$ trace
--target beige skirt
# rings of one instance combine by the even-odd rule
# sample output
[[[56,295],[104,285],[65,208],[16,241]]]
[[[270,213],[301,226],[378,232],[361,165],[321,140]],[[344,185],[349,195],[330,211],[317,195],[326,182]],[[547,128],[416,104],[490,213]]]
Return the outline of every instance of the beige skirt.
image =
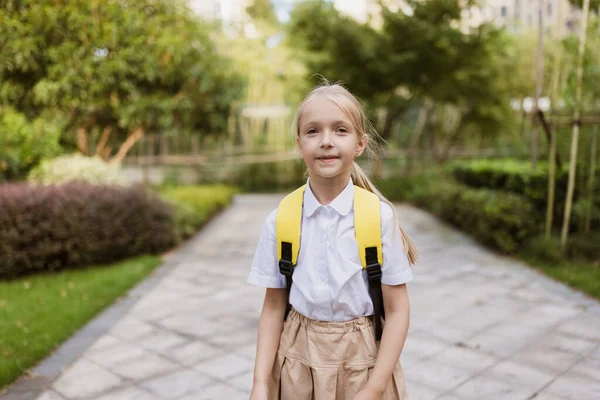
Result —
[[[292,309],[285,323],[273,368],[269,385],[269,400],[351,400],[366,385],[376,361],[379,343],[375,341],[375,332],[373,318],[363,317],[347,322],[322,322],[309,319]],[[382,398],[384,400],[408,400],[401,363],[398,361]]]

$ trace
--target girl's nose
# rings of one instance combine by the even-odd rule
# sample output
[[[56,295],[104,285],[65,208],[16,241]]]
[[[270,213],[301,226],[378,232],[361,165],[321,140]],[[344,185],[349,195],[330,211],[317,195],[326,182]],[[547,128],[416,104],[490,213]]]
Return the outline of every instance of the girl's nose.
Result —
[[[321,147],[331,147],[332,143],[331,136],[333,133],[328,130],[325,130],[322,136]]]

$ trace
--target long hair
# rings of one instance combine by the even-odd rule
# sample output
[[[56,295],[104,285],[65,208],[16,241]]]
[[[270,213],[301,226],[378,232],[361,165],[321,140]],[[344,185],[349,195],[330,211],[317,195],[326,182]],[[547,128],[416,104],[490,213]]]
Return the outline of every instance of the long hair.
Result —
[[[377,153],[372,147],[379,146],[380,138],[374,127],[366,116],[360,103],[355,96],[350,93],[347,89],[340,84],[331,84],[324,79],[323,83],[314,89],[308,94],[300,105],[295,116],[293,125],[294,135],[299,136],[299,121],[305,106],[308,102],[317,97],[324,98],[336,104],[346,115],[353,125],[360,138],[366,134],[369,138],[366,150],[371,157],[377,157]],[[393,204],[383,196],[371,181],[359,165],[354,161],[352,166],[351,177],[354,184],[377,195],[380,199],[391,207],[395,221],[397,221],[397,216]],[[410,264],[415,264],[419,255],[413,241],[404,229],[399,225],[400,232],[404,249],[406,253]]]

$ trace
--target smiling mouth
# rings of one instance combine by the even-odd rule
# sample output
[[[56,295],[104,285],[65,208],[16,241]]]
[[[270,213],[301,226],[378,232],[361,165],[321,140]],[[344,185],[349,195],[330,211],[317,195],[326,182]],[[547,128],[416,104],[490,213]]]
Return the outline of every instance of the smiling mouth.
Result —
[[[340,157],[329,156],[331,157],[322,157],[316,158],[319,160],[325,162],[330,162],[338,159]]]

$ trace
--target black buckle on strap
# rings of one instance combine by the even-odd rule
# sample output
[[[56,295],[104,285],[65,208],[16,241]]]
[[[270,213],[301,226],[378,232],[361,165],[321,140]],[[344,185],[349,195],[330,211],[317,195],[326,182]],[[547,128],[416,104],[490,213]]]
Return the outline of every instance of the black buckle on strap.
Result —
[[[382,272],[381,267],[379,263],[374,263],[376,264],[371,264],[366,267],[367,275],[369,280],[371,280],[380,279],[382,276]]]
[[[291,261],[281,259],[280,261],[279,259],[279,265],[280,273],[285,276],[291,277],[293,272],[293,266]]]

